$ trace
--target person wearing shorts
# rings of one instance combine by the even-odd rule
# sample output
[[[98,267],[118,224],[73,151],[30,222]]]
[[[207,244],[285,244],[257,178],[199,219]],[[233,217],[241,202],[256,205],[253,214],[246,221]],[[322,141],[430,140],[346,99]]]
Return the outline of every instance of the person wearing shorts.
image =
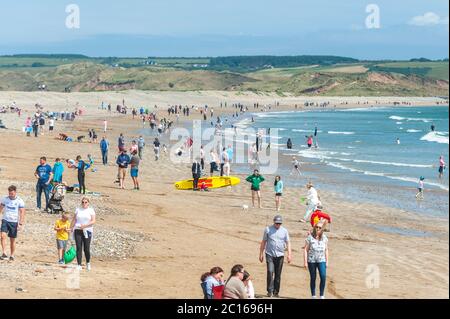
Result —
[[[131,158],[130,163],[131,168],[130,172],[134,185],[134,190],[139,190],[139,183],[138,179],[139,167],[140,159],[137,151],[134,151]]]
[[[125,149],[124,149],[117,158],[116,162],[118,166],[118,175],[120,187],[122,189],[124,189],[124,181],[126,174],[126,172],[131,160]]]
[[[69,219],[70,215],[66,212],[65,212],[61,214],[61,219],[59,219],[55,222],[55,226],[54,229],[56,232],[56,240],[59,260],[58,261],[59,264],[65,264],[64,259],[64,254],[67,248],[67,243],[69,239],[69,234],[71,223]]]
[[[210,162],[210,175],[211,177],[214,176],[214,172],[218,172],[219,171],[217,161],[218,163],[218,157],[216,153],[215,153],[213,149],[211,149],[210,154],[211,161]]]
[[[17,187],[13,185],[8,188],[8,196],[3,198],[0,203],[0,207],[3,212],[1,227],[1,239],[2,253],[1,260],[8,260],[8,257],[6,253],[6,242],[8,236],[10,240],[10,254],[9,261],[14,261],[14,255],[16,246],[15,243],[17,237],[18,231],[21,231],[25,221],[25,206],[24,202],[21,198],[17,196]]]
[[[281,205],[281,199],[283,191],[283,188],[284,186],[280,176],[276,176],[274,184],[275,196],[276,210],[279,211],[280,211]]]
[[[261,205],[261,201],[260,184],[265,180],[263,176],[260,175],[258,170],[254,170],[254,171],[253,175],[248,176],[246,180],[247,182],[251,183],[252,199],[252,204],[254,209],[255,205],[255,199],[257,196],[258,200],[258,206],[261,210],[262,206]]]

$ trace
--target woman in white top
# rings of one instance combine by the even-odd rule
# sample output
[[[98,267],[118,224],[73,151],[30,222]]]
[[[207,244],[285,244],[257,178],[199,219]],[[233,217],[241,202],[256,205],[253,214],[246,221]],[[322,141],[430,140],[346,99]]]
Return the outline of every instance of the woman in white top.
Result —
[[[306,223],[309,219],[311,215],[319,204],[321,204],[319,196],[317,190],[316,190],[311,182],[310,182],[305,186],[308,190],[307,199],[307,209],[304,218],[300,221]]]
[[[252,283],[250,274],[246,271],[244,269],[244,275],[243,280],[242,280],[245,286],[248,298],[249,299],[255,299],[255,293],[254,288]]]
[[[91,270],[90,259],[90,246],[93,234],[93,226],[96,222],[95,213],[94,209],[90,207],[90,203],[88,198],[84,197],[82,200],[82,207],[77,208],[71,224],[71,229],[74,234],[76,244],[77,256],[77,269],[82,270],[82,255],[83,249],[85,254],[86,262],[86,266],[87,270]]]

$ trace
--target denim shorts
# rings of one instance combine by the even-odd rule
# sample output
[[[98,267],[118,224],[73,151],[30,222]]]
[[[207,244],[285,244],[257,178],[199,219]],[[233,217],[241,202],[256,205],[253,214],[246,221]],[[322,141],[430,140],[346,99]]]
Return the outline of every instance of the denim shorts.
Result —
[[[69,241],[65,240],[57,240],[59,239],[56,240],[57,244],[57,249],[61,249],[66,250],[67,246],[67,242]]]
[[[1,232],[4,233],[8,234],[8,237],[11,238],[17,238],[18,227],[18,223],[11,222],[5,221],[7,220],[2,220],[1,227]]]

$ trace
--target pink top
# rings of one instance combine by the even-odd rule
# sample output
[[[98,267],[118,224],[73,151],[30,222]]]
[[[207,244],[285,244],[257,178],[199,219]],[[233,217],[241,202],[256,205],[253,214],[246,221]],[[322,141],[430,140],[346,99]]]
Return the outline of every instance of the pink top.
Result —
[[[445,163],[443,157],[441,157],[439,163],[440,161],[440,166],[443,167],[445,166]]]

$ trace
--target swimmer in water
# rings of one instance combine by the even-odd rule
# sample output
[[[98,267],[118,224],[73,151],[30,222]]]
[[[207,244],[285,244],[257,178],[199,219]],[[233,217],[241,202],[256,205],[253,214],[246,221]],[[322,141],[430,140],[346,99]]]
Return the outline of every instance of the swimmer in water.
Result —
[[[444,160],[444,157],[441,155],[439,159],[439,179],[442,179],[444,171],[446,167],[446,164]]]

